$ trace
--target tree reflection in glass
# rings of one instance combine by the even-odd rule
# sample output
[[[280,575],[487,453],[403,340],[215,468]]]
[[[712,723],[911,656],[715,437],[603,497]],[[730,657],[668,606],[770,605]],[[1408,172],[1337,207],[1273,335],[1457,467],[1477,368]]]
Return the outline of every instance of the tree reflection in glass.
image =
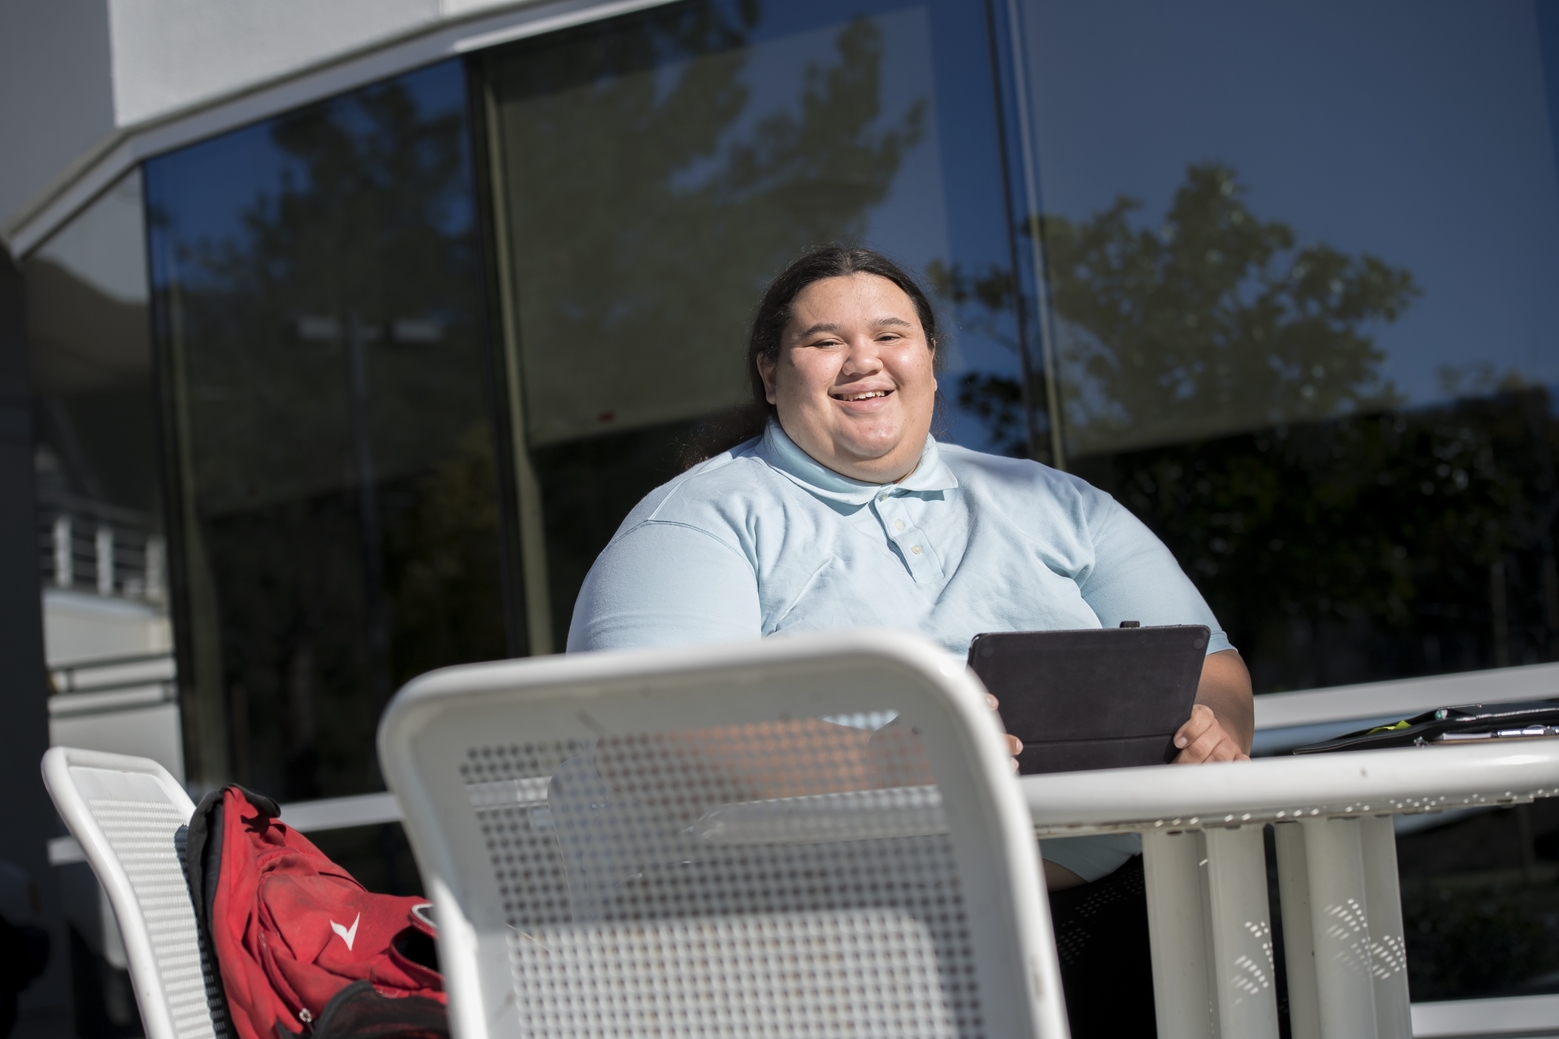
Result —
[[[185,579],[201,759],[199,775],[211,783],[231,776],[291,799],[378,788],[372,737],[379,713],[395,686],[433,666],[505,655],[488,359],[481,330],[480,278],[460,67],[451,62],[166,156],[147,166],[159,324],[179,416],[177,464],[184,507]],[[231,719],[230,746],[219,714]]]
[[[1479,368],[1442,372],[1446,403],[1411,408],[1386,377],[1372,331],[1398,318],[1420,293],[1411,274],[1370,255],[1349,255],[1322,243],[1302,245],[1294,228],[1253,214],[1232,168],[1194,164],[1158,227],[1132,217],[1140,204],[1127,198],[1083,221],[1047,215],[1029,222],[1045,245],[1068,467],[1115,494],[1162,537],[1198,584],[1251,665],[1258,691],[1274,691],[1559,658],[1559,592],[1551,533],[1559,502],[1553,467],[1559,436],[1547,390]],[[1021,387],[1013,379],[972,374],[960,386],[960,398],[1013,454],[1026,454]],[[1004,268],[937,270],[941,293],[973,323],[988,322],[1012,307],[1012,281]]]
[[[618,524],[644,493],[677,474],[688,442],[749,398],[742,350],[751,308],[770,277],[807,246],[825,241],[871,239],[871,214],[893,191],[908,163],[938,163],[939,155],[920,146],[931,133],[932,60],[925,8],[910,7],[842,21],[832,13],[775,12],[746,2],[682,4],[528,43],[495,55],[485,67],[496,109],[502,189],[527,445],[538,472],[555,643],[561,643],[583,575]],[[939,208],[920,214],[919,235],[929,256],[946,253]],[[890,95],[884,86],[888,61],[905,66],[917,89]]]

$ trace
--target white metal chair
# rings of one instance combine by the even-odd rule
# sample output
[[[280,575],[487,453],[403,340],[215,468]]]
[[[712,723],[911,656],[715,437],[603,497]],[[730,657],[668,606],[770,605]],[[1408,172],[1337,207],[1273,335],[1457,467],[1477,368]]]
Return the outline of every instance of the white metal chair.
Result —
[[[893,1037],[1065,1037],[1065,1012],[1031,824],[983,690],[959,660],[908,635],[858,632],[690,650],[590,654],[465,666],[424,675],[399,692],[380,725],[379,755],[435,908],[453,1032],[457,1039],[606,1036]]]
[[[195,808],[183,789],[161,765],[149,759],[55,746],[43,755],[43,778],[56,807],[109,898],[124,942],[130,974],[147,1039],[213,1039],[225,1035],[211,960],[202,953],[178,841]]]

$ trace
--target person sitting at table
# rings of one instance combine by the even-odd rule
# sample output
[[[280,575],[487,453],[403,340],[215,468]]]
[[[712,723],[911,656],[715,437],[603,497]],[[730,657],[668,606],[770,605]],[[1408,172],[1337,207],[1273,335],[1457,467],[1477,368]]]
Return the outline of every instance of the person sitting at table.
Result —
[[[1192,716],[1174,736],[1180,764],[1246,759],[1253,732],[1252,688],[1247,670],[1203,599],[1160,540],[1113,498],[1074,476],[1036,463],[940,443],[931,435],[940,355],[936,317],[927,295],[899,265],[867,249],[831,246],[800,256],[771,283],[759,305],[748,342],[748,367],[760,433],[701,463],[651,493],[633,509],[592,567],[578,596],[568,637],[568,651],[712,643],[860,626],[882,626],[918,632],[962,656],[977,633],[1144,624],[1205,624],[1212,632]],[[1084,917],[1098,917],[1102,904],[1134,904],[1137,962],[1146,964],[1146,922],[1137,837],[1125,835],[1042,842],[1046,883]],[[1088,890],[1108,876],[1128,877],[1129,899]],[[1122,980],[1120,962],[1092,971],[1104,991]],[[1068,1005],[1111,1009],[1119,1000],[1077,1000],[1068,978]],[[1066,922],[1057,915],[1058,940],[1066,944]],[[1100,1029],[1126,1024],[1118,1015]]]
[[[1205,602],[1160,540],[1113,498],[1076,477],[1040,464],[940,443],[930,434],[937,391],[938,338],[935,312],[922,288],[893,261],[868,249],[829,245],[794,260],[770,285],[758,306],[747,348],[755,410],[766,419],[762,433],[710,458],[652,492],[632,510],[589,571],[576,602],[566,648],[571,651],[713,643],[866,625],[915,630],[962,656],[977,633],[1144,624],[1205,624],[1212,632],[1192,717],[1175,736],[1179,763],[1247,758],[1254,726],[1250,675]],[[1052,891],[1099,878],[1126,860],[1118,840],[1077,857],[1046,854],[1046,879]]]

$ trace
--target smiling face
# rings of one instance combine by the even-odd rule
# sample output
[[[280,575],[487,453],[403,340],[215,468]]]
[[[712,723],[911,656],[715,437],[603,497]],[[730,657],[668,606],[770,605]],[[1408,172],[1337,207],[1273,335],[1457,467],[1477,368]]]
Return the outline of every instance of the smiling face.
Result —
[[[758,357],[758,369],[784,432],[813,459],[841,474],[864,482],[889,483],[905,478],[918,463],[931,424],[937,386],[933,370],[934,355],[912,299],[892,281],[874,274],[856,274],[815,281],[796,295],[776,360]]]

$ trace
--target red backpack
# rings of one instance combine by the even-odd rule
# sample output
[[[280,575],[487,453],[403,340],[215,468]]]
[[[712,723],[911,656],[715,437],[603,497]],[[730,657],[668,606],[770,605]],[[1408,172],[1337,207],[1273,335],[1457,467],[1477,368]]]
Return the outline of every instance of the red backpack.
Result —
[[[231,1035],[241,1039],[283,1039],[309,1032],[317,1039],[358,1036],[429,1039],[448,1036],[444,991],[432,940],[435,933],[423,898],[372,894],[298,832],[279,822],[276,803],[232,785],[204,797],[189,825],[185,843],[186,869],[204,949],[217,961]]]

